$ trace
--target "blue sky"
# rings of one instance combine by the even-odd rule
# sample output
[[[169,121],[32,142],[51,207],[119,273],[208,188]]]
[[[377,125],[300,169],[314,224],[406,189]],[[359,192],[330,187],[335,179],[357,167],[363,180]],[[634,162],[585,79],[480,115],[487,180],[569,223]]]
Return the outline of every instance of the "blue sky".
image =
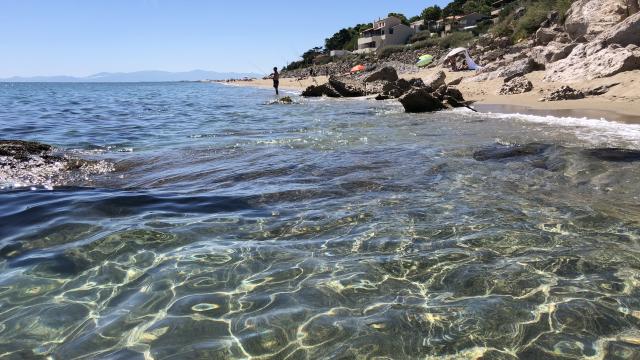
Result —
[[[371,21],[390,12],[401,12],[409,16],[417,14],[424,8],[434,4],[445,6],[449,0],[400,0],[392,1],[362,0],[284,1],[196,0],[0,0],[0,77],[46,75],[67,75],[82,76],[100,72],[125,72],[143,70],[185,71],[199,69],[222,71],[263,72],[274,66],[280,66],[294,59],[306,49],[323,44],[324,39],[343,27]]]

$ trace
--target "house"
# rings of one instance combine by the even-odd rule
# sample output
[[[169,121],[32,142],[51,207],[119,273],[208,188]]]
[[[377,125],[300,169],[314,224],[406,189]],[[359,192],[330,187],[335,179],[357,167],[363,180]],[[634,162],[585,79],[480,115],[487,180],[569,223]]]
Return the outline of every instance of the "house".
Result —
[[[410,24],[411,30],[412,28],[414,32],[419,32],[425,29],[425,25],[424,27],[425,22],[424,20],[421,20],[413,22]]]
[[[465,15],[458,21],[460,25],[460,27],[464,30],[469,30],[475,28],[479,22],[481,22],[490,18],[490,17],[486,16],[486,15],[475,12],[470,14]]]
[[[410,27],[417,33],[418,32],[427,30],[433,33],[437,33],[443,30],[443,26],[442,24],[438,25],[437,21],[431,20],[427,21],[425,26],[425,20],[418,20],[420,21],[412,22]]]
[[[462,16],[450,16],[446,18],[437,21],[437,25],[441,30],[441,36],[449,34],[456,31],[466,30],[470,30],[476,27],[478,23],[489,18],[485,15],[477,13],[473,13]]]
[[[351,52],[346,50],[334,50],[330,51],[330,56],[333,57],[342,57],[351,54]]]
[[[399,18],[393,16],[375,21],[374,20],[373,27],[361,32],[358,41],[358,48],[354,53],[370,53],[386,46],[395,45],[404,45],[415,31],[410,27],[403,24]]]

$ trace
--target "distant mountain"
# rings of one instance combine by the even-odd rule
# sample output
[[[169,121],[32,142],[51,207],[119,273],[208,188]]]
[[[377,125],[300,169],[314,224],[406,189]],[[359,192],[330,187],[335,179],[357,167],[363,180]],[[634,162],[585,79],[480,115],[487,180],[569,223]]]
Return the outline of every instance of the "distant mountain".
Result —
[[[233,78],[254,77],[261,77],[262,75],[254,73],[228,73],[200,70],[192,70],[194,71],[182,72],[150,71],[142,71],[126,73],[109,73],[105,72],[92,75],[85,77],[57,76],[15,77],[0,79],[0,82],[155,82],[178,81],[217,80],[221,80]]]

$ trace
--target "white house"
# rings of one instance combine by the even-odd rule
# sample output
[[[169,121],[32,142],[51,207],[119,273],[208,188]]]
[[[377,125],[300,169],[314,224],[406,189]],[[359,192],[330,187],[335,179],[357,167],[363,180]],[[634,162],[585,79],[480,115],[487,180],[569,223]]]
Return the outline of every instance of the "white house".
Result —
[[[334,50],[330,51],[330,56],[333,57],[340,57],[349,55],[352,52],[345,50]]]
[[[374,20],[373,27],[362,32],[358,41],[358,49],[354,52],[359,53],[370,53],[386,46],[395,45],[404,45],[414,32],[412,28],[403,24],[399,18],[395,17],[388,17],[388,18],[375,21]]]

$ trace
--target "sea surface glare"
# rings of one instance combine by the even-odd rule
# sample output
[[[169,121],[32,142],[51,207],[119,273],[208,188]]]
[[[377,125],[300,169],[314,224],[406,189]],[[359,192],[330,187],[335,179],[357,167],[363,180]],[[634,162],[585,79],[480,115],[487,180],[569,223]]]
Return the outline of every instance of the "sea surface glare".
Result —
[[[104,170],[82,176],[5,176],[0,186],[0,359],[370,359],[640,359],[640,161],[637,155],[604,148],[640,149],[640,126],[585,119],[474,113],[465,109],[427,114],[405,114],[396,101],[300,99],[293,105],[269,105],[273,91],[196,83],[134,84],[0,84],[0,139],[34,140],[51,144],[67,156],[98,161]]]

